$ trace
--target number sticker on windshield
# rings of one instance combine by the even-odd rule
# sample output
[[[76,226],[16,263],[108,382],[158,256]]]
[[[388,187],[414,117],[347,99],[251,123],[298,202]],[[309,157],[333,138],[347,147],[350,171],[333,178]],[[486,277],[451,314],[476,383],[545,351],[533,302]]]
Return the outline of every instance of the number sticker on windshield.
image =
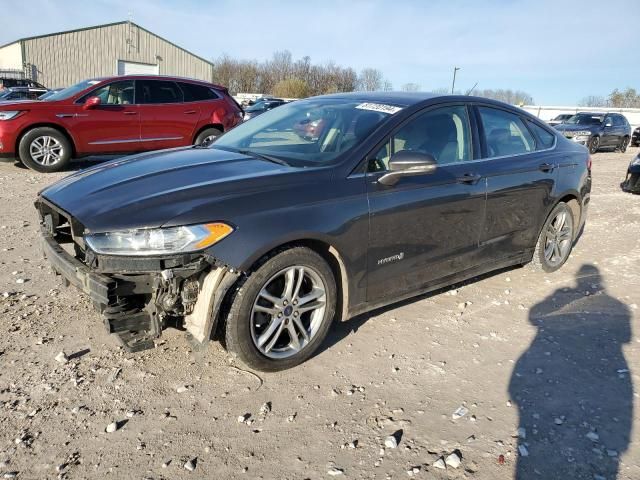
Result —
[[[367,110],[391,114],[391,115],[396,113],[403,108],[391,105],[372,103],[363,103],[356,106],[357,109]]]

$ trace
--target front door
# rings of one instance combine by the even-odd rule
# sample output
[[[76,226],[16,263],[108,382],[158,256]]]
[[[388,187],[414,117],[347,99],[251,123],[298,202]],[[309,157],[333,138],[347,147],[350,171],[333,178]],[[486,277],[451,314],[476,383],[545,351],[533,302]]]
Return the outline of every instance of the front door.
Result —
[[[139,100],[141,113],[141,140],[144,144],[146,149],[159,149],[190,145],[200,116],[200,106],[196,103],[185,103],[182,90],[178,86],[176,82],[163,80],[137,80],[136,94]]]
[[[555,151],[550,148],[554,145],[553,136],[543,128],[534,124],[529,127],[521,117],[509,111],[487,106],[478,106],[478,112],[481,123],[487,170],[487,191],[486,216],[480,241],[484,261],[495,261],[520,255],[535,244],[546,212],[550,207],[553,200],[553,192],[560,165]],[[540,129],[537,141],[530,128]]]
[[[482,171],[482,162],[473,162],[471,128],[467,107],[463,105],[452,105],[430,109],[414,117],[398,129],[385,145],[369,159],[369,171],[367,178],[370,213],[370,227],[367,300],[373,303],[418,290],[437,280],[472,266],[477,253],[479,237],[483,223],[485,200],[485,177]],[[435,172],[427,175],[402,177],[394,186],[381,185],[378,180],[386,171],[390,156],[403,149],[431,154],[439,164]]]
[[[94,90],[78,101],[75,107],[76,111],[74,115],[68,119],[70,129],[75,133],[78,151],[85,153],[104,153],[137,151],[140,147],[140,120],[139,107],[135,104],[134,91],[134,81],[130,80],[110,82]],[[86,99],[95,96],[101,98],[101,105],[85,110],[82,105]]]

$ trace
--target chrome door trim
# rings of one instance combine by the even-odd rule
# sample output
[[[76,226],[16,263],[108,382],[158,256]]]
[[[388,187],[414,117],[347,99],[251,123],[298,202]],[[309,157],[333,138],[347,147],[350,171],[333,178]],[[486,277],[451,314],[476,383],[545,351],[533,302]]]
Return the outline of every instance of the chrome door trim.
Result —
[[[161,138],[156,138],[134,139],[112,140],[104,141],[90,142],[89,145],[99,145],[112,144],[124,143],[147,142],[155,141],[172,140],[180,140],[185,137],[163,137]]]

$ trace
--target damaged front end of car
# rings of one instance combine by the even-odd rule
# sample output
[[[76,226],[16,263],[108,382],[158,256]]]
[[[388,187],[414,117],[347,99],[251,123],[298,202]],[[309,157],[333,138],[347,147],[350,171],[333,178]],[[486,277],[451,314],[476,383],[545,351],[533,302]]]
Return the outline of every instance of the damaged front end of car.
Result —
[[[123,245],[132,245],[131,241],[113,235],[105,240],[107,234],[91,235],[79,221],[43,197],[39,197],[35,204],[40,216],[42,245],[45,256],[56,273],[61,275],[67,285],[72,284],[89,295],[95,308],[102,313],[107,331],[117,337],[128,351],[138,351],[154,347],[154,340],[159,337],[164,329],[171,326],[186,329],[194,345],[205,345],[215,330],[224,296],[240,275],[235,269],[218,261],[206,253],[203,246],[209,245],[195,236],[182,239],[202,248],[177,253],[154,249],[128,252]],[[225,235],[231,232],[220,232],[211,227],[203,235]],[[110,249],[107,242],[117,246]]]
[[[630,162],[627,172],[626,176],[624,180],[621,185],[622,189],[627,192],[638,194],[640,194],[640,153]]]

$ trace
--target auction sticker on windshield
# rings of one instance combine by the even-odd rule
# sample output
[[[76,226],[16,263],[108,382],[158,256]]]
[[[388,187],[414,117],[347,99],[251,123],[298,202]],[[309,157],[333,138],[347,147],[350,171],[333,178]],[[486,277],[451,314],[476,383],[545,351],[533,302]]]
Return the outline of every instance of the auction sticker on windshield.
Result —
[[[391,115],[396,113],[403,108],[391,105],[372,103],[363,103],[356,106],[357,109],[367,110],[385,113],[391,114]]]

